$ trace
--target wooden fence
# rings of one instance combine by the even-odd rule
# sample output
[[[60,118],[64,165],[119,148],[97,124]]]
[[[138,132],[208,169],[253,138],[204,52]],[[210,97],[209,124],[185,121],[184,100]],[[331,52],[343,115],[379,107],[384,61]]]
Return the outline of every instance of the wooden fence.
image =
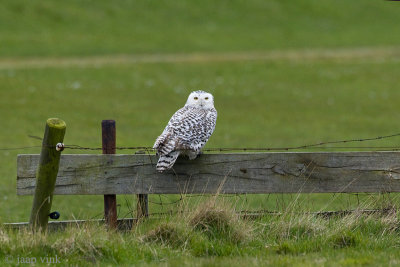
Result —
[[[276,152],[267,153],[203,154],[197,159],[191,161],[184,158],[179,158],[171,171],[164,173],[157,173],[155,167],[157,160],[157,156],[144,154],[138,155],[105,154],[99,155],[61,155],[54,191],[48,194],[67,195],[103,195],[112,197],[118,194],[139,194],[139,201],[138,205],[139,217],[147,215],[147,194],[212,194],[216,193],[225,194],[245,193],[250,194],[279,193],[333,193],[366,192],[400,192],[400,152]],[[17,164],[17,195],[33,195],[37,190],[37,170],[40,165],[40,155],[18,155]],[[116,225],[116,216],[106,223],[113,227]],[[47,223],[41,226],[46,227]]]
[[[154,155],[62,155],[55,187],[54,194],[63,195],[96,195],[119,194],[213,194],[218,191],[224,194],[246,193],[251,194],[276,193],[308,193],[371,192],[400,192],[400,152],[329,152],[323,153],[301,152],[273,153],[204,154],[196,160],[178,159],[172,170],[165,173],[157,173],[155,166],[158,158]],[[39,155],[18,155],[17,190],[18,195],[28,195],[34,193],[36,182],[36,171],[39,161]]]

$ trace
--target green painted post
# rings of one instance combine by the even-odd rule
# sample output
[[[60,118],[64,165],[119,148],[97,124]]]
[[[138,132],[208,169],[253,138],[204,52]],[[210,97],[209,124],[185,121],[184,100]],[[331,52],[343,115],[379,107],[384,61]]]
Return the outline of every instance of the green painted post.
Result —
[[[36,176],[36,185],[34,199],[30,219],[30,225],[33,230],[40,230],[45,231],[47,227],[49,215],[51,208],[56,179],[58,173],[61,151],[57,151],[56,148],[57,143],[63,143],[63,141],[66,129],[66,124],[63,120],[55,118],[51,118],[47,120],[45,130],[40,158]]]

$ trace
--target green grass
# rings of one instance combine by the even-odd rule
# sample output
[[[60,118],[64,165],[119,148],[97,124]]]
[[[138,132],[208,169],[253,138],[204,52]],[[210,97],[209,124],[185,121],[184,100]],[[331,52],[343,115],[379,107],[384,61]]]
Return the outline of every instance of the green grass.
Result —
[[[321,1],[309,0],[299,2],[265,1],[260,0],[244,1],[205,1],[195,2],[186,0],[180,1],[132,1],[126,0],[115,3],[104,1],[77,0],[60,3],[56,1],[33,1],[15,0],[3,2],[0,12],[0,56],[12,57],[39,56],[68,56],[125,53],[169,53],[173,52],[258,50],[292,48],[367,46],[398,45],[400,41],[400,28],[395,26],[400,23],[398,13],[400,8],[397,3],[368,0],[356,3],[340,0]]]
[[[399,3],[387,1],[294,1],[286,3],[279,1],[161,1],[121,1],[117,4],[106,1],[70,1],[66,2],[9,0],[3,2],[0,11],[0,148],[34,146],[41,144],[27,135],[42,136],[46,118],[59,117],[67,122],[65,143],[93,147],[101,147],[101,119],[117,120],[117,146],[151,146],[172,114],[183,105],[192,90],[202,89],[213,93],[218,114],[217,128],[206,147],[285,147],[335,140],[371,137],[400,132],[396,125],[400,118],[398,110],[400,55],[395,49],[400,46]],[[295,266],[316,265],[398,265],[399,261],[398,217],[349,217],[326,220],[309,215],[300,215],[292,211],[310,211],[366,208],[398,207],[398,194],[382,195],[319,194],[295,195],[219,196],[218,202],[227,202],[234,206],[222,209],[229,214],[234,209],[265,209],[283,212],[281,217],[267,216],[255,221],[230,220],[226,228],[211,227],[210,231],[198,227],[189,220],[204,198],[183,198],[190,210],[183,221],[178,215],[145,222],[131,233],[109,233],[101,227],[87,226],[35,237],[24,231],[14,231],[0,227],[0,263],[7,257],[59,255],[64,265],[94,263],[100,265],[114,264],[236,266],[247,264]],[[16,196],[16,154],[39,153],[39,148],[13,150],[0,150],[0,222],[28,221],[32,201],[30,196]],[[59,211],[63,219],[102,218],[103,196],[54,196],[53,210]],[[133,60],[111,61],[121,55],[129,54],[134,58],[147,55],[189,55],[198,53],[196,58],[166,62],[137,63]],[[178,211],[183,201],[169,205],[181,196],[150,196],[150,212]],[[234,52],[267,54],[277,50],[281,56],[267,59],[229,61],[225,52]],[[131,217],[135,206],[135,196],[118,196],[119,217]],[[399,137],[377,141],[355,144],[365,146],[398,146]],[[240,241],[230,237],[236,228],[253,230]],[[315,54],[307,57],[307,51],[314,53],[315,49],[327,51],[334,57]],[[366,47],[372,50],[364,56],[356,55]],[[98,153],[98,151],[67,151],[63,153]],[[72,58],[78,59],[78,63],[63,64]],[[212,58],[222,54],[226,55],[221,61]],[[157,240],[159,233],[167,242]],[[99,58],[104,61],[100,64],[94,62]]]
[[[200,204],[196,209],[184,209],[184,216],[175,216],[142,222],[131,232],[109,232],[104,227],[92,224],[70,227],[63,231],[35,235],[24,229],[18,231],[0,227],[0,262],[15,264],[23,260],[32,259],[39,261],[40,257],[57,258],[62,265],[84,265],[89,263],[106,266],[110,264],[123,265],[139,264],[152,266],[164,263],[171,265],[185,264],[199,266],[241,266],[245,263],[252,266],[266,265],[303,266],[344,266],[356,266],[360,265],[377,266],[397,265],[399,260],[399,217],[394,213],[383,216],[367,216],[358,214],[328,219],[312,215],[300,215],[291,210],[280,216],[267,216],[254,220],[244,220],[237,217],[229,205],[211,201]]]

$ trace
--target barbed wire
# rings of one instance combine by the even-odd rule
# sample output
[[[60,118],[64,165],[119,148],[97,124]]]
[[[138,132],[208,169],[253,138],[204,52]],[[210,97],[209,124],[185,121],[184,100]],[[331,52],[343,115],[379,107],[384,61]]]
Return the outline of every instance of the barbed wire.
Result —
[[[0,151],[6,151],[21,150],[36,148],[42,148],[42,146],[25,146],[23,147],[6,148],[0,148]]]
[[[387,135],[383,136],[379,136],[370,138],[363,138],[343,140],[329,141],[321,142],[312,144],[290,147],[275,147],[253,148],[221,148],[207,149],[203,151],[235,151],[239,150],[250,151],[258,151],[281,150],[289,150],[306,149],[315,147],[320,148],[324,148],[320,146],[331,144],[347,143],[372,141],[391,138],[395,137],[400,136],[400,132],[395,134]],[[370,148],[388,148],[399,149],[399,147],[367,147]],[[348,147],[325,147],[328,148],[350,148]],[[352,147],[355,148],[365,148],[363,147]]]
[[[220,152],[243,151],[286,151],[290,150],[313,149],[380,149],[394,151],[400,150],[400,146],[322,146],[323,144],[319,146],[313,145],[309,146],[305,145],[306,146],[292,147],[271,147],[257,148],[253,147],[249,148],[210,148],[202,149],[203,152]],[[156,149],[149,147],[116,147],[112,149],[119,150],[143,150],[143,152],[156,152]],[[64,149],[79,150],[96,150],[100,151],[103,148],[95,147],[87,147],[77,146],[65,145]]]
[[[366,147],[358,146],[348,147],[331,146],[327,147],[326,145],[333,144],[338,144],[360,142],[374,141],[379,140],[397,137],[400,136],[400,133],[393,134],[368,138],[362,138],[342,140],[328,141],[298,146],[286,147],[261,147],[239,148],[206,148],[201,151],[208,152],[219,152],[242,151],[286,151],[290,150],[313,149],[371,149],[396,150],[400,150],[400,146],[370,146]],[[145,150],[145,152],[155,151],[155,149],[151,147],[140,146],[132,147],[129,146],[125,147],[118,147],[118,146],[114,148],[117,150]],[[101,150],[104,148],[98,147],[85,147],[78,145],[67,145],[64,147],[68,149],[85,150]]]
[[[328,141],[311,144],[302,145],[298,146],[284,147],[244,147],[240,148],[236,147],[224,148],[206,148],[201,151],[205,152],[213,152],[250,151],[287,151],[292,150],[315,149],[375,149],[387,151],[396,151],[400,150],[400,146],[327,146],[325,145],[340,144],[373,141],[392,138],[400,136],[400,133],[393,134],[368,138],[362,138],[342,140]],[[117,146],[113,149],[120,150],[141,150],[148,153],[157,151],[154,148],[145,146]],[[90,150],[99,151],[103,149],[102,147],[86,147],[79,145],[72,144],[68,145],[64,145],[64,149],[77,150]],[[31,149],[34,148],[42,148],[43,146],[36,145],[34,146],[28,146],[9,148],[0,148],[3,151]],[[40,137],[29,135],[29,137],[36,139],[42,140]]]

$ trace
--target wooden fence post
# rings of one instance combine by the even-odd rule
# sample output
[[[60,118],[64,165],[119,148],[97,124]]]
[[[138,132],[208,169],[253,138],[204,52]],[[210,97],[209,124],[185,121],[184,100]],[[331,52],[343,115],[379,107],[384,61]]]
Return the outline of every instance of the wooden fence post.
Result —
[[[103,154],[116,154],[116,124],[114,120],[102,120],[102,150]],[[117,229],[117,210],[116,205],[117,207],[116,194],[109,194],[104,196],[104,214],[106,225],[108,225],[110,229]]]
[[[147,218],[148,216],[148,195],[146,194],[138,194],[137,197],[137,219]]]
[[[148,194],[137,194],[137,219],[147,218],[149,213],[148,210]],[[144,154],[146,153],[142,151],[138,151],[134,154]]]
[[[47,228],[49,216],[52,204],[53,193],[58,172],[61,152],[56,150],[57,143],[62,143],[63,141],[66,129],[66,124],[63,120],[55,118],[47,119],[40,157],[39,163],[36,175],[36,185],[34,198],[30,218],[30,225],[34,231],[41,229],[44,232]]]

